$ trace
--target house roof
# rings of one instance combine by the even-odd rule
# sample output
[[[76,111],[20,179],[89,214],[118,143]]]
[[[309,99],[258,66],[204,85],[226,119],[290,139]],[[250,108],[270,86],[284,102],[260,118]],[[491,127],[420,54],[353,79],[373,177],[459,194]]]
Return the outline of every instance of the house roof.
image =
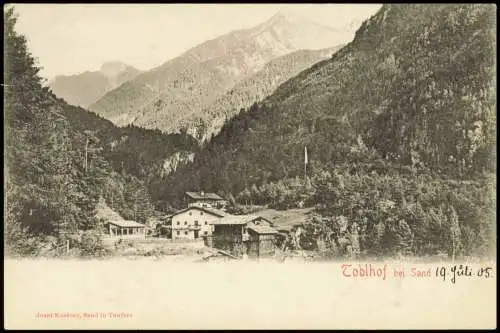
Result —
[[[215,225],[243,225],[249,223],[258,219],[262,219],[266,221],[271,224],[271,222],[265,219],[260,216],[254,215],[235,215],[227,214],[227,215],[218,220],[211,222]]]
[[[122,227],[133,227],[144,228],[145,225],[134,221],[130,221],[126,220],[106,204],[105,200],[101,197],[96,207],[96,211],[95,218],[101,219],[105,221],[105,223],[110,223],[117,226]]]
[[[283,232],[290,232],[296,228],[296,226],[294,225],[275,225],[277,224],[273,225],[278,231]]]
[[[279,232],[273,228],[269,226],[261,225],[251,225],[247,227],[249,228],[248,229],[252,230],[259,234],[275,234]]]
[[[134,221],[126,220],[112,220],[114,221],[109,221],[108,223],[116,225],[120,227],[137,227],[144,228],[145,226],[145,225]]]
[[[243,225],[248,223],[258,218],[257,216],[249,215],[226,215],[220,219],[212,222],[215,225]]]
[[[218,195],[214,193],[198,192],[186,192],[186,195],[193,199],[199,200],[203,199],[218,200],[224,200],[223,198]]]
[[[95,209],[95,217],[99,219],[101,219],[107,222],[108,221],[115,221],[124,220],[124,218],[115,211],[109,207],[105,201],[102,197],[100,197]]]
[[[223,211],[218,209],[210,208],[205,207],[191,206],[178,211],[173,214],[172,214],[167,217],[172,217],[187,211],[192,210],[199,210],[219,217],[223,217],[227,215],[228,214]]]

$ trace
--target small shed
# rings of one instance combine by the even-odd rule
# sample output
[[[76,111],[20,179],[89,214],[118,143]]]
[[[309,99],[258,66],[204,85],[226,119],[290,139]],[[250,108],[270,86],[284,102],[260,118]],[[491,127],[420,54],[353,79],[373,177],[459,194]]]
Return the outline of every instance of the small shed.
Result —
[[[247,253],[249,257],[254,257],[271,256],[275,254],[276,241],[275,237],[278,233],[278,231],[272,227],[267,225],[256,225],[252,223],[247,226],[247,231],[249,235],[249,238],[247,246]]]
[[[217,220],[213,221],[214,228],[212,233],[213,237],[212,241],[215,248],[228,251],[234,254],[239,255],[243,254],[244,228],[246,224],[252,220],[255,216],[239,215],[227,215]]]
[[[110,236],[124,237],[131,238],[141,238],[145,237],[145,225],[134,221],[124,220],[116,220],[107,222],[107,230]]]
[[[119,214],[108,206],[104,199],[101,197],[96,207],[96,212],[95,216],[98,220],[102,221],[104,227],[104,231],[106,235],[111,237],[130,238],[138,238],[145,237],[146,231],[146,225],[139,223],[134,221],[126,220]]]

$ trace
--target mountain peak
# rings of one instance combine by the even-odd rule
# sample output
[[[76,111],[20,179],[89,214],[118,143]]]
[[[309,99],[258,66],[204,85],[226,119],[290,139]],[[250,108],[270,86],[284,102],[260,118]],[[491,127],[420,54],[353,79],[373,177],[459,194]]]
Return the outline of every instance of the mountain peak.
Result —
[[[292,23],[304,21],[308,21],[306,19],[295,11],[289,8],[284,7],[281,9],[273,15],[270,19],[265,22],[264,21],[264,25],[269,26],[281,23],[286,23],[284,22]]]
[[[83,107],[87,107],[102,97],[106,92],[115,88],[125,82],[134,78],[140,71],[131,66],[119,61],[110,61],[103,63],[99,71],[87,71],[74,75],[64,75],[54,77],[49,83],[49,85],[57,96],[66,100],[69,104],[78,105]]]
[[[124,71],[129,67],[128,65],[120,61],[110,61],[103,63],[99,71],[109,77],[111,77],[115,76]]]
[[[283,7],[265,22],[258,26],[259,29],[264,29],[279,27],[293,27],[298,29],[303,28],[309,28],[314,27],[317,29],[328,30],[332,32],[336,31],[332,27],[321,24],[302,15],[296,9],[292,9],[288,7]]]
[[[287,21],[297,21],[304,20],[305,18],[297,12],[297,11],[287,7],[283,7],[274,15],[276,16],[277,15],[283,17],[287,19]]]

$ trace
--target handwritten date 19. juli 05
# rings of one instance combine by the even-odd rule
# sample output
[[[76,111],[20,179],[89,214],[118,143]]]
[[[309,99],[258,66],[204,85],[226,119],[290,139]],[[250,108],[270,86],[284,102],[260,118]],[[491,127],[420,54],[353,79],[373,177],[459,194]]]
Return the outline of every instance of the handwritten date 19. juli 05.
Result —
[[[452,283],[456,283],[457,279],[460,278],[474,277],[477,278],[493,278],[493,267],[488,267],[472,268],[471,266],[460,264],[461,265],[447,266],[436,266],[435,273],[436,277],[440,277],[444,281],[450,279]]]

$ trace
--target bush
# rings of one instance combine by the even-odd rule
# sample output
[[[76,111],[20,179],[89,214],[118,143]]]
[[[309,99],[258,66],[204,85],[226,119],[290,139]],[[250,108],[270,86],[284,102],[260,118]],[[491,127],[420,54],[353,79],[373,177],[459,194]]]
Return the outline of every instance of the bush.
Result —
[[[46,242],[43,236],[37,236],[30,233],[27,227],[22,227],[16,216],[15,211],[11,205],[6,208],[6,213],[4,217],[5,224],[4,235],[5,239],[4,243],[5,255],[6,257],[27,256],[38,256],[41,248],[46,244]]]
[[[108,253],[104,245],[101,236],[98,232],[92,230],[90,231],[86,231],[81,233],[76,246],[80,251],[80,256],[92,256],[90,257],[98,256],[102,256]]]

